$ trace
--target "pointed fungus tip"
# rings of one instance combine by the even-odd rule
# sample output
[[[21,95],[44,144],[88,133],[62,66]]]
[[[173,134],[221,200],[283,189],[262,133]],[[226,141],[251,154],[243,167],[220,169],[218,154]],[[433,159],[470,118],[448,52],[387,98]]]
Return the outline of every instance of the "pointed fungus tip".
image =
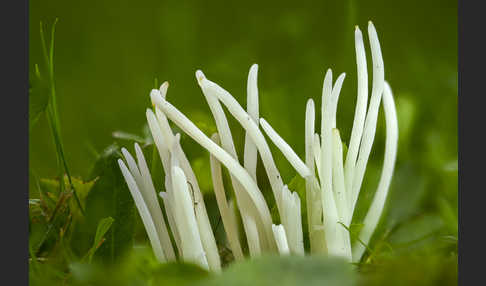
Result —
[[[206,78],[204,74],[201,70],[197,70],[195,74],[197,79],[199,83],[204,79]]]

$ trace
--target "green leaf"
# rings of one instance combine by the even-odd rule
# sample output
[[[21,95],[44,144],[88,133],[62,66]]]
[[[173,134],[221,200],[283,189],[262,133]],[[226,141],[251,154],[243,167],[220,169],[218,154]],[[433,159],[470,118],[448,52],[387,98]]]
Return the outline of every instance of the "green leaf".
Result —
[[[96,251],[102,242],[103,237],[109,229],[114,221],[113,217],[109,217],[102,219],[99,223],[97,229],[93,245],[89,252],[89,262],[91,262],[93,256]]]
[[[73,237],[72,246],[78,248],[79,251],[85,250],[92,246],[88,244],[101,218],[111,217],[115,220],[105,236],[106,240],[99,248],[94,256],[95,259],[99,259],[106,263],[111,263],[115,262],[126,253],[127,250],[132,248],[133,243],[134,225],[135,220],[134,211],[134,203],[124,179],[119,168],[117,161],[121,154],[117,145],[110,145],[103,153],[97,161],[91,174],[90,180],[97,178],[86,199],[86,224],[78,230],[79,236]],[[85,238],[87,234],[91,235],[89,239]]]
[[[101,240],[111,226],[114,220],[112,217],[108,217],[103,219],[102,219],[98,225],[98,227],[96,233],[94,242],[94,246],[95,246],[100,243]]]
[[[254,286],[265,285],[276,285],[280,286],[295,285],[339,285],[343,286],[352,285],[356,285],[356,278],[351,265],[343,260],[335,258],[329,258],[321,256],[263,256],[256,259],[246,260],[240,263],[231,264],[221,275],[215,276],[198,285],[250,285]]]
[[[85,181],[80,178],[76,177],[71,177],[72,186],[75,188],[78,194],[81,205],[84,207],[86,198],[89,192],[93,186],[97,178],[90,180]],[[43,189],[47,190],[48,194],[55,194],[60,187],[58,179],[49,179],[43,178],[39,180]],[[74,215],[77,218],[81,217],[81,213],[79,208],[75,205],[75,201],[71,200],[69,202],[71,209],[71,211]],[[70,186],[69,181],[67,176],[64,176],[64,185]]]

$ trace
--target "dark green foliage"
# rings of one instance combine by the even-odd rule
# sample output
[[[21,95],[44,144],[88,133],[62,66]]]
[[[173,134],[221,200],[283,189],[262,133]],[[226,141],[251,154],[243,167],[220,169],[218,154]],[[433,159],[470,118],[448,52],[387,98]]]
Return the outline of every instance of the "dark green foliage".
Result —
[[[201,283],[201,285],[251,285],[255,286],[272,285],[286,286],[295,285],[336,285],[347,286],[356,285],[356,273],[353,272],[353,267],[342,260],[316,256],[310,257],[288,256],[281,257],[275,256],[264,256],[257,259],[247,260],[243,262],[229,266],[223,274]]]
[[[106,240],[99,248],[94,257],[99,258],[104,262],[112,263],[124,255],[128,250],[132,248],[133,242],[135,216],[134,207],[134,203],[127,186],[123,178],[117,161],[121,157],[117,146],[113,145],[105,150],[95,166],[90,177],[91,179],[98,178],[86,199],[86,216],[87,226],[86,233],[93,233],[100,219],[109,216],[114,219],[113,224],[105,236]],[[92,241],[80,241],[79,243],[90,243]]]

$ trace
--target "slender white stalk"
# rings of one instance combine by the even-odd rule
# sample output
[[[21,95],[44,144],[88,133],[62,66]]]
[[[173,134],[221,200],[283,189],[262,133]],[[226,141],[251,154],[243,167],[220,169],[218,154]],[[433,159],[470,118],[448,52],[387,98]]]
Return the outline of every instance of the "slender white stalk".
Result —
[[[383,91],[384,79],[384,65],[380,45],[376,31],[370,20],[368,27],[368,34],[369,34],[373,65],[373,80],[372,93],[368,110],[366,117],[358,158],[354,172],[353,179],[351,210],[354,210],[359,194],[364,175],[374,139],[375,134],[378,111]]]
[[[221,165],[219,161],[212,155],[210,153],[210,161],[211,173],[214,191],[221,216],[224,228],[227,235],[230,246],[233,254],[236,260],[240,260],[244,259],[243,254],[237,233],[237,226],[233,222],[231,218],[230,210],[227,202],[223,183]],[[219,143],[219,139],[217,134],[213,134],[211,139],[217,143]]]
[[[118,159],[118,163],[120,167],[122,173],[127,184],[130,192],[135,202],[135,204],[142,219],[144,226],[149,238],[153,250],[156,257],[159,262],[165,262],[166,258],[164,255],[159,238],[157,234],[157,231],[149,211],[137,186],[135,180],[123,161],[120,159]]]
[[[175,204],[174,209],[176,224],[180,234],[183,258],[186,261],[195,263],[204,268],[209,269],[208,262],[203,247],[195,216],[193,204],[190,194],[186,178],[183,171],[178,166],[173,166],[171,174],[174,188],[174,202]]]
[[[201,84],[205,76],[202,71],[198,70],[196,73],[196,77],[201,88],[215,120],[221,142],[222,147],[229,153],[238,161],[238,158],[232,137],[228,122],[226,116],[220,103],[216,97],[212,96],[208,90],[205,86]]]
[[[209,220],[205,206],[204,200],[195,175],[186,156],[185,155],[180,145],[180,134],[176,134],[173,141],[173,145],[171,149],[171,153],[173,158],[177,157],[178,162],[186,177],[192,191],[192,195],[194,204],[194,210],[199,231],[202,242],[210,269],[217,272],[221,271],[221,264],[219,254],[213,232]]]
[[[129,169],[138,187],[139,186],[143,186],[143,181],[139,170],[136,162],[132,155],[125,149],[127,148],[121,148],[122,153],[127,163]]]
[[[285,157],[294,168],[298,172],[300,176],[304,178],[311,175],[309,168],[305,164],[283,138],[278,135],[278,134],[264,118],[260,118],[260,123],[263,129],[272,141],[283,154]]]
[[[161,96],[165,98],[166,96],[167,91],[169,86],[169,83],[166,81],[162,83],[159,89],[159,91],[161,95]]]
[[[221,138],[221,145],[225,151],[227,151],[236,161],[238,158],[227,119],[219,100],[215,97],[210,95],[206,87],[200,84],[204,78],[205,80],[205,75],[201,70],[196,71],[196,76],[212,113],[216,123],[217,128]],[[250,213],[257,216],[250,200],[246,196],[242,186],[234,176],[230,174],[231,181],[234,189],[239,209],[243,216],[251,216]],[[243,223],[247,239],[253,241],[258,240],[258,237],[247,237],[250,235],[255,235],[255,232],[248,233],[245,222]]]
[[[339,255],[341,254],[336,252],[339,248],[339,243],[337,235],[338,217],[336,206],[332,190],[332,117],[331,92],[332,94],[332,72],[329,68],[324,79],[322,98],[322,109],[321,138],[321,172],[320,176],[321,180],[321,196],[323,208],[324,224],[328,252],[332,255]]]
[[[155,108],[155,112],[163,137],[167,143],[168,148],[173,145],[174,137],[174,135],[166,117],[164,113],[156,106]],[[162,98],[160,95],[159,96]]]
[[[249,253],[251,257],[256,257],[261,255],[261,249],[257,226],[255,221],[250,215],[242,214],[242,219],[245,226],[245,231],[247,232]]]
[[[386,200],[394,169],[397,154],[398,134],[398,126],[395,106],[391,89],[386,81],[385,83],[383,97],[383,105],[385,113],[386,131],[385,153],[383,167],[378,187],[372,202],[364,220],[364,225],[358,236],[363,243],[368,244],[381,216]],[[365,247],[360,243],[356,243],[353,247],[353,261],[359,261],[364,253]]]
[[[233,97],[224,89],[215,83],[203,78],[200,83],[200,85],[208,89],[212,95],[218,98],[228,109],[228,110],[242,126],[256,145],[261,157],[274,194],[279,212],[281,212],[281,203],[280,192],[283,186],[282,178],[275,164],[269,147],[263,135],[256,124]]]
[[[247,85],[247,111],[252,120],[258,125],[259,121],[259,97],[257,84],[258,64],[253,64],[249,71]],[[244,166],[248,171],[255,181],[257,180],[256,174],[257,160],[257,148],[251,139],[251,138],[247,131],[245,134],[244,157]]]
[[[319,135],[315,136],[315,107],[313,99],[309,99],[306,106],[305,123],[305,156],[306,164],[310,171],[311,176],[306,177],[306,201],[307,213],[308,229],[311,253],[316,253],[323,249],[324,242],[315,230],[313,226],[321,224],[322,206],[319,191],[319,189],[313,187],[312,180],[315,180],[315,151],[316,151],[320,154],[320,145],[318,141],[317,143],[319,147],[315,149],[315,139],[319,140]],[[315,204],[316,200],[320,203]]]
[[[170,173],[170,154],[168,149],[168,145],[165,141],[154,113],[151,109],[147,109],[146,112],[147,122],[159,154],[164,170],[165,175]]]
[[[333,190],[340,223],[344,224],[349,227],[348,222],[349,213],[346,198],[344,178],[342,144],[338,129],[333,129]],[[341,246],[340,248],[342,255],[346,260],[351,261],[352,257],[349,232],[343,225],[338,225],[337,229]]]
[[[297,231],[296,234],[297,246],[296,253],[301,254],[299,255],[304,255],[304,241],[303,236],[302,219],[301,202],[299,196],[297,192],[293,192],[292,194],[294,203],[294,207],[296,210],[296,214],[294,217],[294,222],[296,226]]]
[[[355,46],[358,78],[357,93],[357,98],[350,142],[347,151],[344,170],[345,182],[345,188],[347,191],[348,203],[351,203],[353,199],[352,192],[354,171],[365,120],[368,95],[368,78],[366,56],[362,34],[357,25],[355,31]]]
[[[344,176],[342,156],[343,153],[342,148],[342,144],[338,129],[333,129],[333,191],[335,198],[338,213],[339,217],[339,221],[343,223],[348,226],[348,220],[349,214],[347,201],[345,188],[344,183]]]
[[[280,224],[281,225],[274,225],[273,223],[272,228],[275,240],[277,243],[278,250],[281,255],[285,255],[290,253],[289,247],[287,241],[285,233],[284,226]]]
[[[332,90],[331,97],[331,124],[332,128],[336,128],[336,120],[337,108],[339,97],[343,82],[345,78],[346,74],[342,73],[337,79]]]
[[[152,97],[152,99],[156,104],[166,115],[192,138],[216,157],[239,181],[247,192],[254,203],[258,211],[265,228],[265,232],[270,241],[273,235],[271,229],[271,219],[270,212],[261,192],[258,187],[249,174],[234,158],[210,139],[201,131],[186,117],[173,106],[164,99],[160,97]]]
[[[143,187],[139,188],[141,190],[142,196],[147,205],[148,208],[155,225],[159,238],[161,241],[165,256],[169,261],[173,261],[176,258],[162,213],[156,194],[156,193],[149,170],[142,151],[138,143],[135,143],[135,149],[139,168],[143,182]]]
[[[155,137],[164,138],[167,144],[162,145],[159,152],[162,154],[166,152],[168,146],[174,146],[173,150],[169,150],[169,153],[177,157],[181,167],[187,176],[192,188],[194,192],[194,199],[196,203],[195,211],[196,213],[196,217],[202,240],[203,245],[206,253],[210,269],[219,272],[221,268],[220,259],[215,240],[207,214],[203,198],[195,175],[188,160],[179,144],[178,140],[173,134],[167,119],[165,115],[156,107],[157,124],[151,119],[153,125],[158,125],[159,129],[155,127],[153,128],[155,132],[160,131],[161,134],[156,135]],[[157,90],[152,90],[151,94],[151,98],[158,97],[165,98],[168,86],[167,82],[161,86],[161,91]]]
[[[280,219],[283,226],[289,226],[285,230],[286,235],[289,248],[292,251],[295,247],[296,242],[294,232],[294,225],[291,224],[292,216],[295,215],[293,209],[293,202],[290,190],[288,188],[285,184],[281,192],[282,198],[282,207],[283,205],[282,211],[280,214]]]
[[[309,187],[314,195],[312,198],[312,203],[308,209],[312,210],[313,221],[309,228],[309,234],[310,238],[312,232],[312,240],[310,241],[311,247],[311,253],[327,253],[327,246],[323,224],[323,212],[322,195],[322,191],[316,176],[311,176],[313,177],[308,178]],[[321,165],[321,151],[320,138],[319,134],[315,133],[313,139],[313,149],[315,164],[317,167],[317,174],[322,174]]]
[[[232,198],[231,197],[228,201],[228,204],[230,213],[230,217],[232,222],[235,226],[238,225],[238,220],[236,214],[237,214],[237,210],[235,209],[235,205],[236,205]],[[236,229],[237,237],[240,237],[240,234],[238,226]]]
[[[322,169],[321,158],[321,152],[320,135],[316,133],[314,135],[314,148],[313,152],[314,152],[315,163],[317,167],[317,173],[319,177],[320,180],[322,173],[321,167]]]
[[[175,222],[173,206],[174,204],[173,200],[169,194],[170,193],[164,192],[159,192],[159,196],[162,198],[164,205],[171,232],[176,243],[176,245],[178,252],[179,257],[182,257],[182,249],[180,235]],[[170,172],[168,176],[169,178],[170,176]]]
[[[291,205],[290,212],[292,216],[288,218],[290,227],[291,226],[292,230],[291,234],[286,236],[292,240],[292,246],[289,245],[291,252],[295,254],[303,256],[304,254],[303,232],[302,227],[301,204],[299,196],[295,191],[291,193],[290,201]]]

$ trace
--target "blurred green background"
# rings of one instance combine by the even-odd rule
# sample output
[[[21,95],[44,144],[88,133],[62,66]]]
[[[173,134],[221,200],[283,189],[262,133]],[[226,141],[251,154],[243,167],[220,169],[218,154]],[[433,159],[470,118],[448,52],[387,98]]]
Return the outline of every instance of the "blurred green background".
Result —
[[[119,130],[141,135],[145,121],[145,109],[150,106],[149,93],[156,77],[160,84],[167,79],[170,83],[167,98],[207,133],[215,128],[209,110],[195,79],[195,69],[202,69],[207,77],[227,89],[242,105],[246,106],[246,81],[249,68],[253,63],[259,63],[260,114],[280,133],[302,158],[304,154],[304,113],[307,99],[312,97],[319,107],[323,77],[328,67],[333,69],[334,78],[344,71],[346,75],[338,108],[337,124],[344,142],[349,142],[356,97],[356,71],[354,39],[354,26],[358,25],[363,32],[367,52],[370,87],[372,75],[367,30],[367,20],[372,20],[378,32],[385,64],[385,77],[394,91],[400,131],[397,163],[389,200],[385,230],[407,221],[411,229],[398,229],[386,240],[398,244],[420,238],[432,229],[457,237],[457,1],[443,0],[371,1],[218,1],[92,1],[30,0],[29,66],[32,73],[35,63],[42,63],[39,22],[50,24],[58,17],[54,58],[59,112],[66,157],[73,176],[85,178],[90,173],[97,154],[114,141],[112,132]],[[56,156],[47,121],[44,115],[30,133],[30,167],[41,177],[56,177]],[[378,181],[383,157],[384,135],[383,111],[380,111],[377,135],[364,185],[365,193],[360,200],[369,201]],[[295,173],[277,149],[271,146],[274,155],[285,182],[289,182]],[[190,140],[184,139],[183,144],[190,158],[208,158],[207,153]],[[244,132],[233,119],[231,127],[242,160]],[[133,151],[130,141],[117,140]],[[200,168],[199,177],[208,171]]]

